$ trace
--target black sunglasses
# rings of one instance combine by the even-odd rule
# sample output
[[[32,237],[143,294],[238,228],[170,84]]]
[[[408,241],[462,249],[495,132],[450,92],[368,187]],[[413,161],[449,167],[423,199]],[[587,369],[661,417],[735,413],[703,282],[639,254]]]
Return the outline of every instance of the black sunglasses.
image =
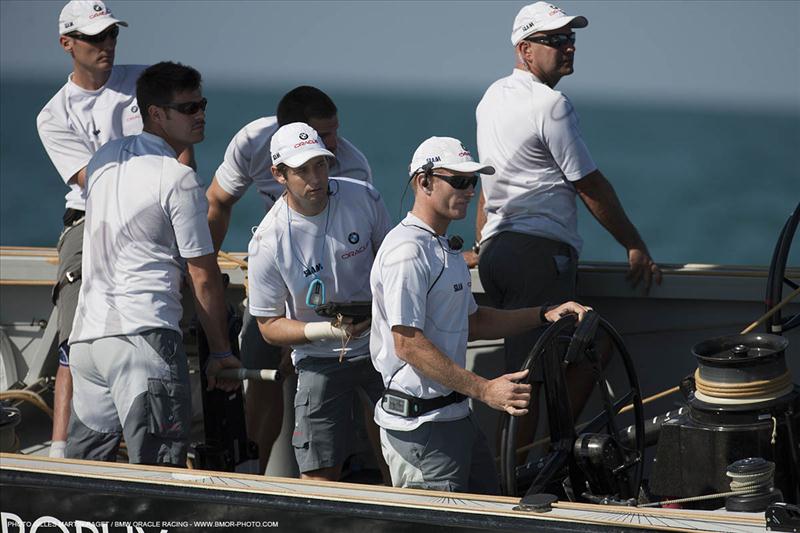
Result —
[[[159,107],[173,109],[182,114],[189,115],[193,115],[201,110],[205,111],[207,106],[208,101],[205,97],[200,100],[181,103],[159,104]]]
[[[70,37],[92,44],[99,44],[105,41],[109,37],[116,40],[119,34],[119,27],[115,25],[110,28],[96,35],[87,35],[76,32],[68,34]]]
[[[567,34],[555,34],[543,36],[527,38],[525,39],[526,41],[540,44],[555,48],[559,48],[568,44],[570,45],[574,45],[576,41],[576,35],[575,32]]]
[[[471,185],[474,188],[478,184],[479,176],[477,173],[469,175],[444,175],[433,173],[431,175],[443,180],[455,189],[462,190],[468,189]]]

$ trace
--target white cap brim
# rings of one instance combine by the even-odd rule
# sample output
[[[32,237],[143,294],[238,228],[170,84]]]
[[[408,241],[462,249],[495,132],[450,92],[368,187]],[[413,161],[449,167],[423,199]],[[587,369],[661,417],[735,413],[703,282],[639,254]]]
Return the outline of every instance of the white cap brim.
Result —
[[[112,17],[108,17],[96,21],[88,25],[79,28],[71,29],[64,33],[71,33],[75,31],[79,32],[82,34],[91,36],[99,34],[111,26],[115,24],[126,27],[128,27],[127,22],[116,19]]]
[[[433,168],[442,168],[457,172],[475,172],[488,175],[493,175],[495,171],[494,167],[487,165],[482,165],[481,163],[472,161],[473,162],[465,162],[436,166]]]
[[[314,147],[303,151],[276,162],[276,164],[282,163],[292,168],[296,168],[301,166],[314,157],[323,156],[332,158],[336,158],[333,153],[326,149]]]

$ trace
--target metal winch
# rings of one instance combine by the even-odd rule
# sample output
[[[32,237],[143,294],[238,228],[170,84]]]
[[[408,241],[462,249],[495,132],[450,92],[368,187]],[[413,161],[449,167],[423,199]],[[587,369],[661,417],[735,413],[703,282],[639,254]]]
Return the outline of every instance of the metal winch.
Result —
[[[726,472],[729,464],[748,458],[762,458],[775,464],[774,486],[788,503],[797,503],[800,498],[800,459],[797,454],[800,435],[800,386],[793,383],[784,357],[789,341],[777,335],[752,333],[714,338],[695,345],[693,351],[699,365],[693,376],[686,378],[681,386],[689,408],[678,417],[668,420],[662,425],[650,485],[651,492],[660,499],[679,498],[730,491],[730,481]],[[719,501],[707,501],[694,506],[701,507],[719,507]]]

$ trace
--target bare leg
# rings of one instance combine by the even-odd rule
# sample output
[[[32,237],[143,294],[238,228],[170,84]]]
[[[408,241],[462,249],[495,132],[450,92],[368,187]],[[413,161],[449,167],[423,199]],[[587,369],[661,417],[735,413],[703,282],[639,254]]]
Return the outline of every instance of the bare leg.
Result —
[[[539,399],[541,388],[541,382],[532,382],[531,398],[528,414],[518,418],[517,432],[516,437],[516,450],[532,443],[534,439],[538,425],[539,411]],[[517,464],[524,462],[527,456],[527,451],[518,453],[517,458]]]
[[[329,481],[337,481],[341,478],[342,464],[339,464],[332,467],[327,467],[312,471],[301,473],[301,479]]]
[[[59,365],[56,375],[54,394],[54,408],[53,421],[52,442],[67,441],[69,420],[71,411],[72,389],[72,378],[69,367],[65,366]]]
[[[568,367],[565,378],[569,388],[568,392],[574,421],[577,421],[594,389],[596,378],[591,364],[586,359],[582,359],[577,364],[573,364]],[[596,351],[599,355],[600,365],[601,369],[605,369],[610,361],[613,348],[610,339],[601,331],[597,338],[596,345]]]
[[[245,402],[245,409],[248,438],[257,443],[259,450],[259,471],[263,474],[266,470],[272,448],[281,431],[283,419],[283,401],[282,382],[269,382],[251,381],[248,386]]]
[[[566,373],[566,381],[568,384],[568,392],[573,418],[576,422],[583,410],[593,390],[595,382],[595,377],[589,364],[579,364],[577,365],[570,365]]]
[[[369,400],[366,394],[359,394],[363,408],[365,423],[367,434],[373,449],[382,477],[384,485],[392,486],[391,477],[388,466],[385,461],[381,450],[380,431],[377,425],[374,421],[374,406]]]

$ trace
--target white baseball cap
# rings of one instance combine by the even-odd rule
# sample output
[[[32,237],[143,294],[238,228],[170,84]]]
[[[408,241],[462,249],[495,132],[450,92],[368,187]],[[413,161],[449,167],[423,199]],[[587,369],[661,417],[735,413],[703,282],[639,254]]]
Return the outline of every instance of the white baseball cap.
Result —
[[[319,156],[335,157],[333,153],[326,149],[316,130],[307,124],[300,122],[283,125],[276,131],[271,140],[270,149],[273,166],[283,163],[292,168],[299,167],[312,158]]]
[[[565,27],[576,28],[583,28],[588,26],[588,19],[583,16],[569,16],[557,6],[541,1],[523,7],[516,16],[513,24],[511,38],[512,45],[516,46],[523,39],[534,33],[553,30]]]
[[[61,35],[77,31],[85,35],[97,35],[112,25],[116,24],[127,27],[127,23],[115,18],[109,8],[101,0],[72,0],[63,7],[59,17],[59,31]]]
[[[423,169],[426,165],[431,164],[430,168],[443,168],[458,172],[476,172],[489,175],[496,173],[492,166],[482,164],[474,161],[469,151],[460,140],[450,137],[438,137],[434,136],[427,139],[421,143],[414,153],[409,168],[409,177]]]

